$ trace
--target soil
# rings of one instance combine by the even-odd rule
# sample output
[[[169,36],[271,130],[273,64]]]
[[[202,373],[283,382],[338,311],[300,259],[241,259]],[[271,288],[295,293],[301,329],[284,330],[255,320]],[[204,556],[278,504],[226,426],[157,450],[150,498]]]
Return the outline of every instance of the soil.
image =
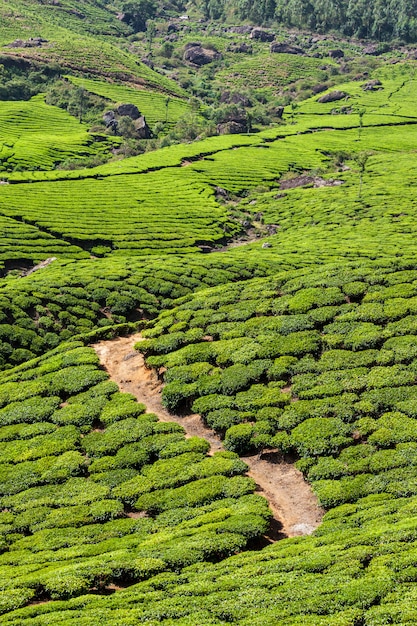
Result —
[[[319,506],[316,498],[302,474],[290,463],[284,461],[275,450],[261,455],[241,457],[248,466],[248,475],[254,479],[257,485],[257,492],[267,499],[275,521],[274,525],[280,529],[279,537],[288,537],[311,534],[321,522],[324,511]],[[109,341],[103,341],[93,345],[102,365],[110,375],[111,379],[117,383],[121,391],[133,394],[139,402],[144,404],[149,412],[156,414],[162,422],[177,422],[183,426],[186,437],[200,437],[206,439],[210,445],[209,455],[224,449],[220,437],[205,425],[200,415],[194,414],[183,416],[169,414],[162,404],[161,395],[163,385],[156,372],[146,366],[143,356],[134,349],[134,345],[142,340],[142,335],[140,333],[127,337],[122,337]]]

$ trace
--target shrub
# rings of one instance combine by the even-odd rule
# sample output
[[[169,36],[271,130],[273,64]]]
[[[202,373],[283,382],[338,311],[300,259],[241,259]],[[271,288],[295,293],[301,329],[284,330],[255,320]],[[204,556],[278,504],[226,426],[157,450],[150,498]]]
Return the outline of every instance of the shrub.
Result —
[[[227,430],[224,441],[224,445],[226,449],[241,454],[245,453],[250,447],[252,437],[254,433],[254,425],[247,423],[243,423],[232,426]]]

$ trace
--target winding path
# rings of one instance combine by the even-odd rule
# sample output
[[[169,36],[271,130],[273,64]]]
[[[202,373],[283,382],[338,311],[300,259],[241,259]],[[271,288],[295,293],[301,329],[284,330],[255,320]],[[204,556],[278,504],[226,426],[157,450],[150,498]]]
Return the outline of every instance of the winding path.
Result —
[[[257,491],[267,499],[275,520],[279,529],[277,536],[285,536],[289,537],[310,534],[315,530],[322,520],[323,511],[319,506],[316,498],[302,474],[291,464],[284,462],[271,452],[260,459],[258,455],[241,458],[249,466],[248,475],[254,479],[257,485]],[[205,425],[200,415],[194,414],[182,417],[168,413],[162,404],[161,398],[162,384],[155,371],[146,367],[143,356],[134,349],[134,345],[142,340],[142,335],[140,333],[127,337],[122,337],[109,341],[103,341],[93,345],[102,365],[108,372],[112,380],[117,383],[121,391],[133,394],[139,402],[147,406],[147,411],[156,414],[161,421],[173,421],[182,425],[186,432],[186,437],[198,436],[207,440],[210,445],[209,455],[223,449],[222,442],[216,433]]]

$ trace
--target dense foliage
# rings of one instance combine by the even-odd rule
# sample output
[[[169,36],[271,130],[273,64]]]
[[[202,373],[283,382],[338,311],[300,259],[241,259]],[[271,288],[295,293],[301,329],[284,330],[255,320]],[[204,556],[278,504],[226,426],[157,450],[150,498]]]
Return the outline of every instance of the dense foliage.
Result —
[[[417,265],[415,183],[417,127],[417,83],[412,48],[399,45],[416,39],[415,6],[401,2],[366,6],[357,2],[209,0],[194,2],[9,0],[0,6],[0,371],[0,623],[8,626],[165,624],[171,626],[238,624],[245,626],[410,626],[416,623],[417,397]],[[280,538],[280,514],[275,521],[241,454],[251,466],[277,462],[275,469],[299,468],[327,513],[312,536]],[[163,402],[176,422],[163,422],[109,379],[90,344],[142,329],[139,349],[161,380]],[[211,454],[206,440],[185,435],[183,425],[199,418],[223,439],[224,450]],[[333,29],[358,37],[392,41],[389,46],[316,35]],[[185,53],[199,47],[210,61],[199,67]],[[143,114],[153,135],[138,135]],[[122,364],[143,362],[133,352]],[[311,31],[284,31],[283,24]]]
[[[358,0],[351,2],[344,0],[342,2],[317,0],[260,0],[256,2],[249,2],[245,0],[232,0],[232,2],[223,0],[198,0],[196,3],[206,18],[218,20],[233,16],[234,19],[249,20],[256,24],[262,24],[274,22],[300,28],[307,28],[313,31],[326,32],[337,30],[348,36],[366,37],[385,41],[394,38],[399,38],[408,41],[416,41],[417,35],[417,8],[414,4],[406,1],[384,3],[380,2],[366,4]]]

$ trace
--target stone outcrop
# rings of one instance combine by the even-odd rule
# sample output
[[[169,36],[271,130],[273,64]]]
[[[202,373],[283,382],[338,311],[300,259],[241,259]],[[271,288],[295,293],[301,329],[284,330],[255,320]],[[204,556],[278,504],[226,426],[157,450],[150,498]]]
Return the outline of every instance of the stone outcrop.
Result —
[[[216,50],[205,48],[199,45],[195,45],[190,47],[187,47],[184,53],[183,59],[188,62],[196,66],[202,66],[210,63],[221,58],[221,54]]]
[[[117,114],[120,116],[127,116],[131,118],[132,120],[136,120],[140,118],[141,114],[137,106],[133,104],[129,104],[128,103],[124,104],[121,104],[117,109]]]
[[[348,96],[349,95],[342,91],[336,90],[331,92],[330,92],[321,96],[318,100],[319,103],[328,103],[338,101],[348,97]]]
[[[254,28],[251,32],[250,37],[251,39],[258,40],[264,42],[269,42],[273,41],[275,37],[274,33],[272,33],[263,29],[259,28]]]
[[[301,55],[304,54],[303,50],[300,48],[287,43],[277,42],[271,42],[270,51],[272,53],[281,53]]]

